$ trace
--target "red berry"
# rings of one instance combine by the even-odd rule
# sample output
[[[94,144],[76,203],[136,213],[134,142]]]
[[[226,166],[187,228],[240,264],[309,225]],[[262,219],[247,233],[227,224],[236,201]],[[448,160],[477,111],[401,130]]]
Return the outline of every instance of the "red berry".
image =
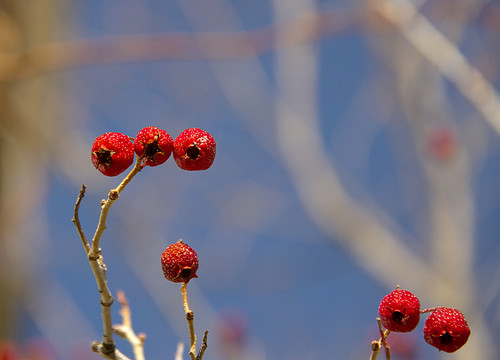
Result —
[[[466,343],[470,335],[470,330],[463,314],[459,311],[455,309],[442,307],[436,309],[430,314],[425,323],[423,332],[425,341],[438,349],[449,353],[457,351],[460,348]]]
[[[216,152],[216,144],[214,138],[207,132],[203,130],[195,128],[190,128],[183,131],[174,141],[173,155],[176,163],[181,169],[192,171],[201,170],[206,170],[213,164]]]
[[[148,166],[155,166],[165,163],[170,156],[173,148],[173,139],[167,132],[154,126],[146,127],[139,131],[134,141],[134,148],[137,155],[143,159],[143,163]]]
[[[178,242],[168,246],[162,254],[161,259],[162,267],[165,278],[173,282],[183,282],[188,283],[193,278],[197,278],[196,272],[199,265],[198,257],[195,251],[180,240]]]
[[[134,155],[134,147],[128,136],[117,132],[108,132],[96,138],[91,149],[91,160],[96,169],[106,176],[116,176],[124,171],[133,163]]]
[[[379,313],[382,324],[386,329],[396,332],[409,332],[415,329],[419,322],[420,312],[420,303],[417,297],[407,290],[396,289],[382,299],[379,308]]]
[[[0,360],[14,360],[21,359],[22,353],[21,355],[20,345],[10,340],[0,340]]]
[[[445,127],[433,130],[429,135],[428,146],[430,154],[439,160],[444,160],[451,159],[453,155],[457,153],[458,148],[459,144],[458,141],[457,136],[453,130]]]

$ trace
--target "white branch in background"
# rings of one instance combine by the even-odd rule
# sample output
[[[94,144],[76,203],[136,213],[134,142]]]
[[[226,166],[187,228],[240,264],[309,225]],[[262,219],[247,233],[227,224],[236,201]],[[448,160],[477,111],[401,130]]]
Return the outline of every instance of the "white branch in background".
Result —
[[[418,293],[424,293],[426,286],[440,276],[434,273],[427,263],[404,245],[399,236],[394,233],[382,212],[360,203],[349,196],[336,173],[327,154],[319,128],[316,110],[316,89],[315,72],[310,70],[316,67],[314,49],[310,44],[276,53],[277,86],[280,96],[276,103],[276,132],[281,153],[306,208],[319,227],[342,245],[355,256],[361,265],[388,287],[392,287],[403,279],[406,285]],[[452,291],[452,286],[445,278],[440,278],[443,288]],[[280,11],[280,1],[275,1],[275,11]],[[280,42],[280,36],[287,36],[278,32],[276,41]]]
[[[455,85],[460,92],[466,97],[496,132],[500,134],[500,97],[493,87],[474,66],[470,64],[453,43],[444,36],[422,15],[418,11],[409,0],[387,1],[369,1],[371,7],[391,23],[397,26],[401,32],[416,49],[432,63],[437,66],[440,72]]]
[[[177,346],[177,347],[174,360],[183,360],[183,354],[185,346],[184,343],[180,342],[179,342]]]

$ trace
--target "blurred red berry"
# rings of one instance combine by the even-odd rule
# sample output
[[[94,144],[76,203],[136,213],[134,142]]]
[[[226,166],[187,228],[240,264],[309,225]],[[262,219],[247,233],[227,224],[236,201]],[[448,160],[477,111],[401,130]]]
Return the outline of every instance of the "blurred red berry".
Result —
[[[243,346],[246,340],[247,336],[247,320],[245,315],[240,311],[236,309],[228,309],[220,313],[219,317],[218,332],[220,337],[221,343],[224,347],[238,348]]]
[[[420,303],[417,297],[407,290],[398,289],[393,291],[382,299],[379,308],[379,313],[382,324],[386,329],[396,332],[409,332],[415,329],[419,322],[420,312]]]
[[[195,251],[189,246],[185,244],[181,240],[176,243],[169,245],[162,254],[161,259],[163,273],[166,279],[173,282],[183,282],[188,283],[193,278],[197,278],[196,272],[199,265],[198,257]]]
[[[392,332],[387,339],[393,358],[397,359],[414,360],[417,358],[418,349],[417,344],[417,338],[414,333],[404,333]]]
[[[137,155],[142,158],[145,165],[153,167],[165,163],[170,156],[173,148],[173,139],[167,132],[154,126],[146,127],[139,131],[134,141],[134,148]]]
[[[13,341],[0,339],[0,360],[17,360],[21,359],[21,353],[18,344]]]
[[[457,309],[440,307],[433,311],[426,320],[424,327],[424,338],[426,342],[440,350],[450,353],[456,351],[466,343],[470,335],[470,330],[463,314]]]
[[[134,147],[129,137],[121,133],[115,132],[108,132],[96,138],[91,149],[91,161],[98,171],[107,176],[116,176],[124,171],[133,163],[134,155]]]
[[[191,171],[204,170],[208,169],[213,164],[216,152],[216,144],[214,138],[207,132],[203,130],[195,128],[190,128],[183,131],[174,141],[173,154],[176,164],[182,169]]]
[[[435,129],[429,134],[428,143],[428,148],[431,155],[437,159],[442,160],[450,159],[457,151],[458,141],[455,133],[452,129],[444,127],[445,128],[441,128]]]

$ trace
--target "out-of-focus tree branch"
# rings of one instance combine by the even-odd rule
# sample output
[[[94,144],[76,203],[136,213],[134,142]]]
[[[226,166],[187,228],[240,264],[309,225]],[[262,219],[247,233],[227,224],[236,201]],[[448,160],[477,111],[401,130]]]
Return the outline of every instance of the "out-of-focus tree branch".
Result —
[[[415,48],[422,55],[430,62],[436,66],[443,75],[454,84],[457,88],[472,104],[497,133],[500,133],[500,97],[493,87],[476,68],[472,66],[469,62],[460,52],[455,45],[444,36],[423,16],[417,10],[410,1],[404,0],[396,2],[382,0],[384,1],[369,1],[370,5],[386,20],[397,27],[401,33]]]
[[[161,59],[213,59],[234,59],[245,60],[267,52],[276,50],[276,46],[280,48],[293,46],[300,43],[314,41],[322,37],[354,28],[362,20],[364,13],[356,11],[327,11],[305,13],[276,25],[267,26],[253,30],[230,33],[219,32],[187,33],[171,33],[140,35],[131,35],[74,40],[41,44],[20,52],[0,52],[0,80],[7,81],[17,80],[52,71],[85,66],[113,64],[127,62],[150,61]],[[288,33],[278,45],[274,41],[274,36],[277,31]],[[315,30],[304,32],[304,27]]]
[[[315,222],[327,233],[337,240],[349,250],[369,272],[389,287],[395,286],[402,278],[416,293],[424,293],[427,286],[437,276],[444,289],[452,290],[449,282],[432,270],[426,262],[409,249],[404,244],[394,232],[382,212],[361,204],[347,194],[332,165],[326,154],[318,123],[316,111],[315,82],[310,77],[316,76],[310,69],[314,68],[313,56],[307,46],[303,45],[277,54],[276,67],[279,96],[276,100],[276,132],[281,153],[304,203]]]
[[[74,332],[58,327],[60,316],[56,314],[49,323],[40,310],[51,306],[46,304],[56,298],[59,302],[71,297],[60,287],[59,282],[47,279],[48,273],[46,267],[52,251],[51,244],[45,231],[47,227],[47,174],[49,167],[49,152],[47,144],[64,128],[52,114],[53,108],[45,96],[48,92],[46,79],[38,78],[18,84],[0,83],[0,183],[0,249],[3,259],[0,265],[0,338],[16,338],[19,334],[19,316],[24,310],[31,316],[38,329],[53,344],[70,339],[70,334],[79,333],[79,329]],[[23,48],[30,48],[49,41],[49,35],[58,32],[52,17],[61,4],[58,0],[47,0],[30,3],[8,0],[0,4],[0,54],[16,53]],[[69,301],[58,309],[72,320],[79,318],[77,313],[66,312],[67,309],[75,310],[74,304]],[[51,94],[56,94],[56,89],[52,88]]]

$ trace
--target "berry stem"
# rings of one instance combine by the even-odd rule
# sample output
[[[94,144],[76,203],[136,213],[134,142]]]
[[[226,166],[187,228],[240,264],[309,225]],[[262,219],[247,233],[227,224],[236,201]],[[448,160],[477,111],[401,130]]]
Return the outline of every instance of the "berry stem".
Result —
[[[370,360],[374,360],[378,357],[379,350],[382,346],[385,348],[386,360],[390,360],[391,359],[391,355],[390,348],[387,342],[387,338],[391,332],[391,331],[387,329],[384,331],[381,320],[380,318],[377,318],[377,320],[379,331],[381,338],[377,341],[373,341],[372,344],[372,353],[370,357]]]
[[[83,231],[81,224],[79,220],[79,210],[81,202],[85,194],[86,190],[86,186],[82,183],[82,187],[79,193],[74,209],[74,216],[72,219],[72,221],[75,226],[84,247],[85,252],[88,254],[90,250],[90,246]]]
[[[190,334],[190,342],[191,344],[189,354],[192,360],[196,360],[196,337],[194,327],[194,314],[192,310],[190,310],[187,297],[187,283],[183,282],[181,286],[181,291],[183,299],[183,303]]]
[[[440,307],[434,307],[432,308],[424,309],[420,310],[420,314],[422,314],[432,312]]]

